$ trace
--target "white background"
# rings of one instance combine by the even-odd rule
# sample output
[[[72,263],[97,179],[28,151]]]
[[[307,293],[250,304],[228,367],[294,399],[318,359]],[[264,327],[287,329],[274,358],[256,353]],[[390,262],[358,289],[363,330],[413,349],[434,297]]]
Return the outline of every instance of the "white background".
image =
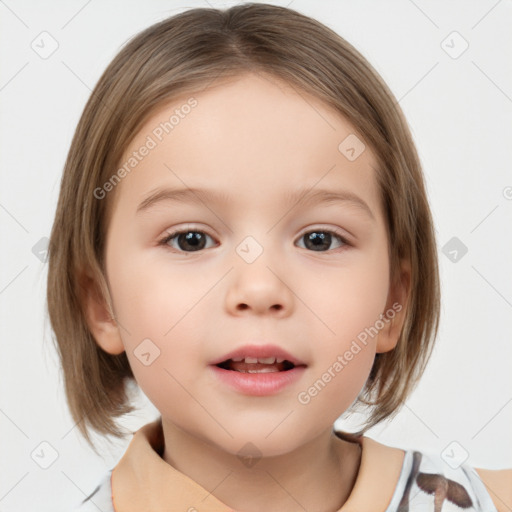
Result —
[[[272,2],[291,7],[328,25],[357,47],[390,85],[409,121],[422,161],[437,232],[442,284],[442,322],[436,350],[419,387],[394,419],[369,431],[369,436],[393,446],[440,453],[454,440],[469,454],[467,465],[497,469],[512,466],[512,238],[509,231],[512,224],[512,69],[512,4],[506,1],[324,1]],[[46,264],[34,255],[31,248],[50,233],[65,158],[77,123],[89,94],[108,63],[131,36],[157,21],[191,7],[227,7],[235,3],[209,1],[58,1],[46,2],[5,0],[0,3],[0,34],[1,170],[0,223],[4,250],[0,252],[0,291],[2,339],[0,417],[1,446],[0,511],[69,510],[92,491],[101,477],[122,456],[130,439],[112,444],[100,440],[101,457],[96,456],[75,429],[65,401],[61,376],[45,315]],[[141,409],[122,423],[133,431],[157,416],[157,410],[141,395]],[[45,30],[59,43],[56,51],[45,60],[30,47]],[[469,248],[467,254],[454,264],[443,252],[444,245],[455,236]],[[49,443],[59,456],[47,470],[40,467],[31,456],[34,450],[49,461],[52,451],[43,441]],[[464,47],[455,30],[470,44],[458,58],[451,57]],[[349,429],[349,423],[342,421],[336,426]]]

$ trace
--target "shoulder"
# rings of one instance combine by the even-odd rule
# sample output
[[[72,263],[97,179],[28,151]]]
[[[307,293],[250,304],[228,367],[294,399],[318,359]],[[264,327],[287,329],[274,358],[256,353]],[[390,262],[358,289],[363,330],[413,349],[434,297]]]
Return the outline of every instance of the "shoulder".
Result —
[[[512,469],[493,470],[478,468],[474,468],[486,487],[489,493],[492,497],[498,512],[507,512],[512,510]]]
[[[457,509],[462,509],[468,512],[501,512],[496,506],[475,468],[465,464],[461,464],[456,461],[433,452],[422,452],[414,450],[407,450],[405,456],[401,474],[390,505],[386,511],[414,512],[416,510],[432,510]]]
[[[74,509],[74,512],[96,512],[100,510],[103,512],[115,512],[113,506],[111,488],[111,476],[112,470],[109,470],[101,479],[94,490]]]

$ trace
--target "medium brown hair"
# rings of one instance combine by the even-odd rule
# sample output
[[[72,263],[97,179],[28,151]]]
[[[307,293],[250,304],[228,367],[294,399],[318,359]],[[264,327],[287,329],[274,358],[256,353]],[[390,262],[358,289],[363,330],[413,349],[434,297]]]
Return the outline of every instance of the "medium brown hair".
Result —
[[[126,44],[105,70],[91,94],[77,127],[65,164],[58,203],[50,240],[47,297],[48,311],[62,365],[66,394],[71,413],[80,431],[94,449],[87,429],[119,437],[123,435],[114,419],[133,410],[126,385],[135,379],[125,354],[111,355],[100,349],[89,330],[84,310],[81,278],[87,270],[96,278],[100,292],[99,298],[111,305],[105,271],[105,239],[114,193],[104,200],[96,199],[94,191],[113,175],[125,151],[146,120],[163,104],[179,96],[206,88],[214,79],[240,76],[245,72],[266,73],[318,98],[346,118],[373,152],[377,162],[376,175],[387,225],[391,283],[398,281],[401,258],[410,261],[411,276],[405,321],[396,347],[391,351],[377,354],[367,382],[356,402],[370,406],[371,413],[361,433],[397,412],[416,385],[430,357],[437,334],[440,312],[440,294],[435,234],[419,160],[410,132],[397,101],[381,78],[364,57],[339,35],[319,22],[291,9],[272,5],[248,3],[223,10],[208,8],[191,9],[157,23],[138,34]]]

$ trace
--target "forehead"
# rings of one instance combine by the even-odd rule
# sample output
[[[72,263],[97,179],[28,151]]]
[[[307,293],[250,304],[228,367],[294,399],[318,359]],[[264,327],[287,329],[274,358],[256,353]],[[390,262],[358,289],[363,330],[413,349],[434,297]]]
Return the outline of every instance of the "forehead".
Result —
[[[268,204],[274,198],[277,203],[293,189],[322,188],[343,188],[361,196],[376,209],[379,201],[375,177],[375,158],[368,147],[346,119],[319,99],[280,80],[266,75],[248,73],[239,77],[212,83],[205,89],[193,94],[183,95],[160,107],[152,114],[126,150],[120,165],[134,164],[116,189],[116,203],[133,212],[145,198],[159,187],[204,188],[217,190],[235,206],[244,206],[250,200]],[[354,159],[354,152],[345,153],[349,145],[357,152]]]

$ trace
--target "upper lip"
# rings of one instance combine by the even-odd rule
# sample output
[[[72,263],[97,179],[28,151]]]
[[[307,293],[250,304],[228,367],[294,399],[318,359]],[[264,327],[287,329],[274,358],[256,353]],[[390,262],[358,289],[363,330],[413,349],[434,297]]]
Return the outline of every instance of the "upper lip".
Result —
[[[294,366],[305,366],[304,362],[290,354],[290,353],[278,346],[269,344],[265,345],[244,345],[216,359],[209,364],[213,365],[217,365],[230,359],[251,357],[254,358],[268,358],[273,357],[286,360],[294,364]]]

